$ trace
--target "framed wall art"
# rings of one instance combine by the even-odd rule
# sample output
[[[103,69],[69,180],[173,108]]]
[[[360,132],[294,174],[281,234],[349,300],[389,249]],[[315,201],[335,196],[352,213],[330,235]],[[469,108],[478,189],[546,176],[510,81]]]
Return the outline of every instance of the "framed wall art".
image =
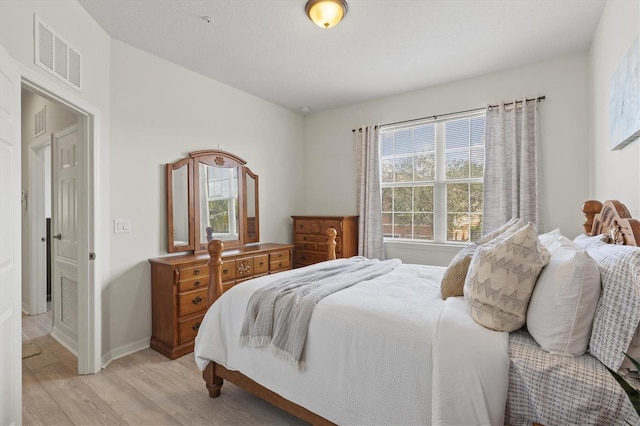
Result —
[[[610,141],[612,150],[618,150],[640,137],[640,37],[636,37],[631,46],[624,56],[611,77],[610,86]]]

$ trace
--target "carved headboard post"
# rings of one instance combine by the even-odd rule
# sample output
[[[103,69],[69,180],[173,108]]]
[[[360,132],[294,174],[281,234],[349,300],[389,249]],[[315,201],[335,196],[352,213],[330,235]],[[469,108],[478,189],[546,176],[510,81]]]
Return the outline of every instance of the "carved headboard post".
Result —
[[[209,277],[208,300],[208,306],[211,306],[217,298],[221,296],[223,292],[222,279],[222,275],[221,271],[222,267],[222,258],[221,258],[224,248],[223,241],[215,239],[208,243],[207,247],[210,258],[209,263]]]
[[[583,225],[584,230],[586,235],[592,236],[592,232],[594,219],[594,216],[599,213],[602,209],[603,204],[599,201],[595,200],[588,200],[583,203],[582,207],[582,211],[586,219]]]

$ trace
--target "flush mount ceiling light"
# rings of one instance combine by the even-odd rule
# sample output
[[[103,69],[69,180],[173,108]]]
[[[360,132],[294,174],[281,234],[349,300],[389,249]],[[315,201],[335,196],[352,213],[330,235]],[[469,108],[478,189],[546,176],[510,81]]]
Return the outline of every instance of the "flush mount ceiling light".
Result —
[[[342,0],[310,0],[306,4],[305,11],[308,17],[318,26],[324,28],[330,28],[338,24],[346,14],[348,9],[346,1]]]

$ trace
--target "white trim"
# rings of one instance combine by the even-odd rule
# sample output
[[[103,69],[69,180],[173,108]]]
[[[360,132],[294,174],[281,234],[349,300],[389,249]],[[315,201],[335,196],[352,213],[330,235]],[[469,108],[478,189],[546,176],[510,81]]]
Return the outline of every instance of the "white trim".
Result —
[[[45,98],[53,99],[79,114],[78,123],[79,132],[84,129],[83,142],[87,148],[83,150],[83,164],[79,180],[80,196],[78,208],[80,217],[84,218],[84,223],[79,220],[78,261],[78,280],[87,284],[78,286],[78,374],[98,373],[101,369],[101,292],[98,286],[97,278],[100,267],[100,256],[95,260],[89,262],[89,252],[94,252],[97,239],[96,223],[100,223],[99,218],[100,209],[95,205],[99,197],[97,173],[98,169],[97,157],[100,131],[100,111],[65,88],[59,86],[23,64],[19,64],[23,86]]]
[[[27,280],[28,294],[27,311],[30,316],[45,313],[47,309],[46,292],[46,248],[38,239],[46,235],[44,208],[44,183],[43,164],[41,155],[43,150],[50,145],[50,135],[42,135],[33,139],[29,144],[28,154],[29,168],[28,200],[27,217],[28,222],[27,241],[30,268],[24,271],[23,280]]]
[[[145,349],[150,347],[150,342],[149,338],[145,338],[136,342],[130,343],[111,350],[104,354],[102,358],[102,365],[104,369],[113,361],[117,359],[128,355]]]

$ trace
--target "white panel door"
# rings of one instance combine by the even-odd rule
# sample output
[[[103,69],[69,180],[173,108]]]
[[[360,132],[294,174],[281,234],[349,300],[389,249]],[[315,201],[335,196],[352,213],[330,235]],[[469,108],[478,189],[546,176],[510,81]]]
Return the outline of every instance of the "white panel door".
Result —
[[[21,142],[20,131],[21,119],[20,94],[21,78],[17,65],[0,44],[0,425],[21,424],[21,394],[22,390],[21,359],[21,198],[20,192],[21,160]]]
[[[55,134],[52,139],[53,168],[52,209],[52,265],[53,335],[73,352],[77,354],[78,346],[78,226],[78,142],[77,127],[75,125]]]

